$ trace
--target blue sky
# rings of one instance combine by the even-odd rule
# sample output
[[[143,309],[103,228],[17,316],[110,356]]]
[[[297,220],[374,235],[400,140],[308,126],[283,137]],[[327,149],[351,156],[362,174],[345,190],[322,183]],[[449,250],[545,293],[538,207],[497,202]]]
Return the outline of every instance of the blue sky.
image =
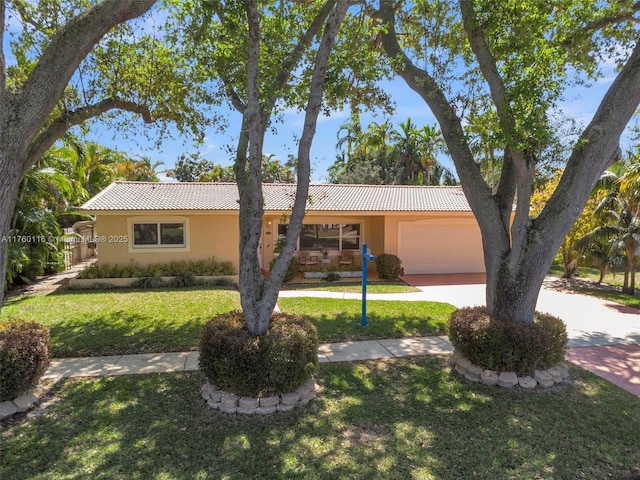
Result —
[[[188,139],[177,137],[173,139],[165,139],[158,148],[141,136],[134,140],[130,140],[116,132],[110,131],[98,122],[94,124],[87,138],[109,147],[124,151],[130,154],[139,154],[148,156],[154,161],[164,161],[164,169],[172,168],[175,162],[182,153],[194,153],[199,150],[205,159],[224,165],[231,165],[230,157],[225,146],[235,146],[240,119],[238,113],[222,109],[221,112],[228,116],[229,126],[225,133],[206,132],[206,138],[202,145],[196,145]],[[348,120],[349,110],[335,112],[329,117],[320,117],[311,153],[312,163],[312,182],[320,183],[327,181],[327,168],[335,161],[337,134],[342,124]],[[590,121],[606,91],[615,77],[613,66],[604,64],[603,69],[604,76],[589,87],[573,88],[567,92],[566,99],[561,105],[563,113],[585,127]],[[435,119],[423,100],[404,84],[404,80],[398,78],[389,82],[385,82],[384,87],[396,104],[396,112],[391,119],[396,126],[410,116],[415,125],[434,124]],[[284,122],[278,125],[277,135],[266,135],[264,152],[286,161],[288,154],[297,155],[295,140],[302,132],[303,113],[285,113]],[[376,117],[366,112],[360,116],[364,126],[372,121],[383,122],[387,117],[380,115]],[[621,144],[623,151],[630,147],[629,135],[624,135]],[[442,163],[453,170],[453,166],[448,158],[443,158]],[[167,180],[166,176],[161,175],[161,180]]]
[[[174,134],[172,138],[164,138],[158,147],[142,135],[127,135],[123,132],[113,131],[99,121],[93,121],[87,139],[130,154],[149,156],[153,162],[160,161],[164,163],[163,169],[171,169],[181,154],[201,152],[204,158],[223,165],[231,165],[227,146],[234,147],[241,117],[234,111],[223,110],[219,112],[229,117],[229,127],[225,133],[217,133],[212,130],[207,132],[203,145],[196,145],[187,138],[182,138]],[[348,120],[350,111],[336,111],[329,117],[320,116],[318,126],[311,153],[313,182],[327,182],[327,168],[335,161],[337,134],[342,124]],[[566,93],[566,101],[560,106],[565,116],[575,119],[583,128],[591,119],[611,82],[615,78],[614,60],[602,65],[603,77],[588,88],[574,88]],[[392,121],[396,126],[410,117],[417,126],[435,123],[435,119],[422,99],[405,84],[403,80],[398,78],[384,83],[384,87],[397,106]],[[267,135],[263,151],[285,161],[289,154],[297,155],[295,140],[302,132],[303,113],[286,113],[283,124],[278,124],[278,135]],[[374,120],[380,123],[387,118],[381,115],[376,118],[366,112],[360,116],[363,126]],[[8,16],[7,20],[8,30],[19,30],[19,25],[14,17]],[[629,135],[624,135],[621,141],[623,151],[630,147]],[[4,48],[8,63],[12,61],[7,44],[9,40],[6,35]],[[448,158],[442,157],[441,162],[453,171],[453,165]],[[146,128],[140,120],[140,130]],[[166,176],[161,175],[161,179],[166,180]]]

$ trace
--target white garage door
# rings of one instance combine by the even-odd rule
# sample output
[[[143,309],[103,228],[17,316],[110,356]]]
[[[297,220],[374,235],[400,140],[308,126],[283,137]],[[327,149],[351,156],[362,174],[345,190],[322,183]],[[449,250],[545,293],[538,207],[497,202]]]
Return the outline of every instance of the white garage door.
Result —
[[[399,222],[398,227],[398,255],[402,262],[406,274],[465,273],[476,273],[485,272],[480,231],[475,220],[463,219],[451,219],[447,220],[427,220],[416,222]]]

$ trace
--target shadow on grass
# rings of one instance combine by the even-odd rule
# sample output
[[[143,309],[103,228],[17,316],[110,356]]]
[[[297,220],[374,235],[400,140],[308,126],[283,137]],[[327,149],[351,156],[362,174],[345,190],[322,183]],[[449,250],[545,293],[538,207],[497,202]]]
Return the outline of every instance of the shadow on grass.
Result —
[[[198,392],[203,380],[199,373],[143,376],[69,381],[60,389],[60,402],[32,420],[13,426],[4,433],[0,475],[3,480],[53,478],[239,478],[333,479],[338,478],[396,479],[417,478],[539,479],[626,478],[640,463],[640,401],[583,371],[573,370],[575,384],[544,393],[526,393],[470,384],[445,369],[439,359],[418,359],[323,365],[317,377],[323,391],[310,406],[289,414],[260,417],[244,417],[221,414],[206,407]]]
[[[62,320],[50,326],[52,345],[52,356],[57,358],[91,356],[116,355],[135,353],[173,352],[192,350],[197,348],[200,333],[208,318],[181,319],[179,323],[164,319],[117,310],[94,316],[85,315]]]
[[[217,314],[240,307],[238,293],[226,290],[188,289],[189,290],[142,291],[62,293],[45,297],[35,297],[16,305],[9,305],[1,312],[5,316],[37,321],[50,327],[53,355],[57,357],[111,355],[115,354],[189,350],[197,346],[200,330],[205,322]]]
[[[387,338],[401,338],[444,334],[446,330],[446,322],[441,319],[435,319],[429,316],[405,315],[394,318],[373,314],[367,314],[367,326],[361,326],[362,317],[349,312],[333,312],[329,315],[322,314],[311,316],[310,319],[316,327],[321,342],[333,342],[367,340]]]

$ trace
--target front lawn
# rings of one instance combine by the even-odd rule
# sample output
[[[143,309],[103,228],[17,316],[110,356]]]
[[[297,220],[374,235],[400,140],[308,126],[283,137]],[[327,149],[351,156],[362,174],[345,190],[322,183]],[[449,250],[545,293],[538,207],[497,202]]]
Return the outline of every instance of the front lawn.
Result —
[[[607,274],[601,284],[596,283],[599,278],[599,270],[587,267],[580,267],[575,275],[569,279],[562,279],[563,284],[577,292],[593,296],[632,307],[640,309],[640,285],[637,285],[635,295],[621,293],[621,289],[624,281],[624,273],[620,272],[612,273]],[[562,275],[562,267],[554,263],[549,273],[555,275]]]
[[[640,309],[640,284],[636,289],[635,295],[625,294],[618,290],[598,288],[594,285],[593,287],[578,286],[574,287],[575,291],[600,298],[632,307]]]
[[[184,351],[197,349],[200,332],[205,322],[217,314],[240,308],[238,291],[221,289],[188,288],[180,289],[127,290],[92,292],[66,291],[55,295],[8,299],[3,308],[0,318],[11,317],[36,321],[49,326],[51,330],[52,352],[54,357],[94,356],[139,353]],[[317,328],[321,342],[354,339],[442,334],[449,316],[454,309],[451,305],[426,302],[368,301],[369,327],[360,327],[360,302],[356,300],[301,298],[286,298],[279,302],[282,309],[288,312],[308,315]]]
[[[601,284],[596,283],[599,278],[599,273],[598,269],[587,267],[579,267],[577,272],[571,279],[562,279],[563,284],[568,287],[577,292],[593,296],[632,307],[640,309],[640,285],[636,285],[636,290],[635,295],[625,294],[620,291],[624,281],[624,273],[620,272],[610,273],[605,276]],[[561,276],[563,272],[561,265],[554,264],[548,273]]]
[[[382,338],[393,338],[444,334],[449,316],[456,309],[452,305],[438,302],[367,300],[367,327],[361,327],[361,300],[302,297],[280,298],[279,305],[282,311],[307,315],[316,326],[321,341],[330,342]]]
[[[151,375],[65,380],[57,394],[56,401],[39,415],[4,429],[0,437],[0,476],[3,480],[140,479],[168,480],[187,479],[352,479],[525,480],[626,479],[640,464],[640,400],[602,380],[579,369],[571,369],[576,383],[550,392],[527,393],[472,384],[449,372],[437,357],[322,365],[317,378],[323,391],[311,405],[289,414],[260,417],[231,416],[207,409],[198,392],[203,380],[199,373]]]
[[[96,356],[136,353],[186,351],[196,348],[201,329],[205,322],[217,314],[240,308],[239,295],[236,290],[189,288],[172,290],[168,289],[104,291],[95,292],[67,291],[57,294],[9,299],[2,308],[1,318],[12,317],[39,322],[51,328],[52,352],[54,357]]]

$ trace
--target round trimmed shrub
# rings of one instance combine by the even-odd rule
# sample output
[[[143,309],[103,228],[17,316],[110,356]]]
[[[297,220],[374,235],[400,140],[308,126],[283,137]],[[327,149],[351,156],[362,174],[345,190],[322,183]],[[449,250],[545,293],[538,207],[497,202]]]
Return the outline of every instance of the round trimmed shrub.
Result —
[[[288,267],[285,274],[283,281],[288,282],[294,279],[297,274],[298,274],[300,269],[300,265],[297,257],[292,257]],[[271,272],[276,262],[277,258],[273,258],[269,266],[269,271]]]
[[[10,320],[0,322],[0,401],[13,400],[22,395],[35,386],[48,367],[50,359],[50,333],[48,328],[35,322],[29,322]]]
[[[535,369],[548,369],[564,360],[568,341],[565,323],[558,318],[547,314],[536,312],[534,323],[508,322],[494,320],[489,317],[485,307],[460,308],[453,312],[449,320],[448,329],[449,338],[455,349],[474,364],[487,369],[498,371],[513,371],[519,374],[533,373]]]
[[[259,337],[252,337],[247,330],[244,315],[239,310],[216,316],[204,325],[200,338],[200,368],[209,381],[221,389],[243,396],[263,397],[276,393],[284,393],[292,391],[310,378],[317,369],[318,336],[315,326],[305,317],[281,313],[274,314],[271,318],[267,333]]]
[[[376,270],[380,279],[395,280],[399,277],[401,269],[401,261],[396,255],[383,253],[375,257]]]

